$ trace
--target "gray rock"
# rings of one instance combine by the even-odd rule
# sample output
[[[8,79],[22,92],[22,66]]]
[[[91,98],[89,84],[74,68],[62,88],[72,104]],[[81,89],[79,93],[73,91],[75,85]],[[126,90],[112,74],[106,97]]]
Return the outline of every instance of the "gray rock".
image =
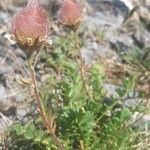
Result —
[[[12,121],[10,120],[5,116],[1,113],[0,114],[0,135],[2,135],[7,129],[9,127],[12,125]]]
[[[140,48],[143,49],[141,48],[146,48],[150,47],[150,32],[148,32],[148,31],[144,29],[142,29],[138,30],[135,34],[132,35],[135,45],[136,45]]]
[[[28,117],[26,116],[29,111],[29,109],[27,108],[19,108],[17,111],[17,120],[24,122],[28,121]]]
[[[0,12],[0,27],[3,23],[4,24],[8,23],[8,21],[10,18],[9,14],[5,12],[1,11]]]
[[[125,102],[125,106],[129,108],[135,109],[140,103],[143,99],[141,99],[137,97],[138,98],[134,98],[126,99]]]
[[[103,86],[107,93],[107,96],[110,97],[119,98],[119,96],[117,92],[115,91],[119,88],[121,87],[117,86],[111,84],[105,83]]]
[[[143,131],[147,130],[147,132],[150,131],[150,114],[143,115],[142,113],[137,112],[136,111],[130,120],[129,120],[128,124],[131,125],[132,123],[132,126],[136,127],[141,131],[142,131],[145,130]]]
[[[90,63],[97,58],[96,54],[101,58],[109,60],[114,60],[115,63],[120,63],[121,59],[120,54],[129,52],[134,47],[142,48],[146,48],[150,46],[150,34],[148,30],[150,30],[150,23],[149,0],[145,0],[145,3],[141,5],[137,12],[135,16],[131,17],[131,18],[126,25],[122,24],[125,18],[128,13],[140,0],[87,0],[95,10],[91,15],[86,17],[85,22],[83,22],[83,26],[79,31],[84,33],[83,40],[84,38],[84,45],[82,49],[82,55],[84,59],[88,63]],[[20,51],[16,45],[12,44],[13,52],[8,55],[8,47],[4,45],[9,41],[7,34],[7,30],[5,31],[0,31],[0,65],[3,60],[4,64],[0,66],[0,102],[2,109],[0,107],[0,111],[5,112],[1,115],[0,122],[0,131],[4,131],[9,125],[11,121],[9,120],[12,116],[21,121],[27,121],[26,115],[28,111],[25,107],[27,105],[23,103],[26,96],[26,92],[19,87],[21,86],[16,86],[13,82],[7,79],[5,86],[3,82],[5,76],[10,76],[13,80],[14,74],[20,74],[18,65],[17,67],[18,61],[20,66],[25,66],[23,69],[25,74],[27,71],[25,60],[25,55]],[[114,96],[112,97],[118,98],[117,90],[118,86],[111,84],[105,84],[103,88],[107,91],[108,97]],[[13,0],[9,0],[7,5],[13,12],[19,9],[24,4],[26,0],[21,1]],[[135,108],[139,104],[140,98],[139,100],[137,96],[134,100],[131,95],[131,98],[126,98],[125,106]],[[8,25],[8,20],[10,20],[9,14],[0,10],[0,30],[2,25]],[[40,2],[48,8],[52,7],[50,4],[52,1],[56,13],[60,0],[51,0],[49,1],[43,0]],[[41,81],[44,82],[49,76],[42,71],[38,75],[39,79],[41,76]],[[146,120],[149,120],[149,116],[146,116],[144,121],[143,119],[140,124]],[[39,71],[41,67],[37,68],[35,68]],[[98,41],[96,36],[101,39]],[[11,58],[12,55],[17,57]],[[9,119],[5,117],[9,115]],[[7,59],[4,59],[7,55]],[[0,7],[1,9],[1,2]]]
[[[3,96],[7,94],[6,93],[4,86],[0,84],[0,98],[1,98],[5,97]]]

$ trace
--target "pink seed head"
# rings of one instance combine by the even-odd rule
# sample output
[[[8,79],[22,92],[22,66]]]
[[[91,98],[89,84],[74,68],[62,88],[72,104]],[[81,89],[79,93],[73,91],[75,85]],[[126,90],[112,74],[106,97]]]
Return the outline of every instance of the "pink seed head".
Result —
[[[26,53],[31,53],[35,50],[39,48],[41,44],[41,42],[46,41],[48,37],[49,31],[50,26],[49,19],[48,15],[45,9],[39,5],[38,0],[28,0],[28,2],[27,6],[23,9],[13,18],[11,31],[14,39],[17,43],[19,47],[23,49]]]
[[[61,5],[59,13],[59,20],[63,25],[73,28],[71,27],[76,28],[77,28],[82,20],[84,15],[84,7],[80,4],[79,3],[77,0],[64,0]]]

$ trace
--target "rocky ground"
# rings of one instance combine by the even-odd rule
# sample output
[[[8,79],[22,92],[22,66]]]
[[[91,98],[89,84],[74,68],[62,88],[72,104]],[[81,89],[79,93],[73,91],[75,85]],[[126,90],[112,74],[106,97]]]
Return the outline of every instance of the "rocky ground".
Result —
[[[129,11],[139,4],[140,0],[88,0],[88,4],[87,2],[86,5],[88,9],[88,14],[81,28],[80,27],[80,32],[84,33],[84,47],[82,47],[82,54],[87,63],[90,63],[95,60],[98,56],[102,61],[106,67],[106,73],[108,77],[107,82],[104,86],[108,90],[110,95],[115,93],[116,86],[120,86],[121,82],[121,77],[131,73],[132,75],[132,70],[129,65],[125,64],[122,57],[133,49],[137,48],[142,50],[143,49],[150,48],[150,1],[148,0],[143,1],[140,5],[136,12],[130,17],[126,23],[123,23],[128,14]],[[29,117],[28,112],[29,112],[26,101],[30,101],[27,96],[29,92],[28,89],[17,84],[16,80],[19,76],[28,77],[28,73],[25,58],[25,54],[11,41],[10,36],[10,24],[12,17],[12,15],[24,5],[24,1],[18,1],[14,0],[12,1],[0,2],[0,134],[4,132],[8,126],[12,124],[15,120],[24,121]],[[148,90],[148,85],[149,84],[145,83],[138,88],[141,90],[147,92]],[[142,119],[150,123],[150,115],[147,115]],[[53,4],[56,9],[58,4],[55,1],[48,1]],[[42,78],[42,72],[39,77],[40,81]],[[50,8],[51,5],[46,4],[47,8]]]

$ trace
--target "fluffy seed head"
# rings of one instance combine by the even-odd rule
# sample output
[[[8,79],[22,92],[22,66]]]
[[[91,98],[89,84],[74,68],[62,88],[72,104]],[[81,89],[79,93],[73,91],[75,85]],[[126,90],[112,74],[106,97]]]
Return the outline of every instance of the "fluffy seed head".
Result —
[[[59,20],[62,24],[71,28],[77,28],[80,24],[84,16],[85,10],[83,6],[84,5],[82,5],[76,0],[64,0],[61,4],[61,5],[59,13]]]
[[[27,54],[31,54],[34,50],[38,50],[38,49],[43,41],[46,41],[48,37],[49,31],[50,26],[49,19],[48,15],[45,9],[39,4],[38,0],[28,0],[28,2],[27,6],[23,9],[13,18],[11,32],[12,32],[12,36],[17,43],[19,47],[23,49]]]

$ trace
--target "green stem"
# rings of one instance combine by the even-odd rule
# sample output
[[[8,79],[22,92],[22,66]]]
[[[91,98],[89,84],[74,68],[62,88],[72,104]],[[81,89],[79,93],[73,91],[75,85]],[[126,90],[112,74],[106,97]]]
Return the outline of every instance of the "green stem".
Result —
[[[92,98],[90,93],[89,93],[86,81],[84,77],[84,72],[85,74],[84,69],[84,65],[82,56],[81,52],[81,48],[78,41],[79,36],[78,38],[78,33],[76,32],[74,32],[75,43],[78,50],[79,50],[79,54],[80,66],[80,74],[82,82],[84,89],[85,92],[90,99]]]

